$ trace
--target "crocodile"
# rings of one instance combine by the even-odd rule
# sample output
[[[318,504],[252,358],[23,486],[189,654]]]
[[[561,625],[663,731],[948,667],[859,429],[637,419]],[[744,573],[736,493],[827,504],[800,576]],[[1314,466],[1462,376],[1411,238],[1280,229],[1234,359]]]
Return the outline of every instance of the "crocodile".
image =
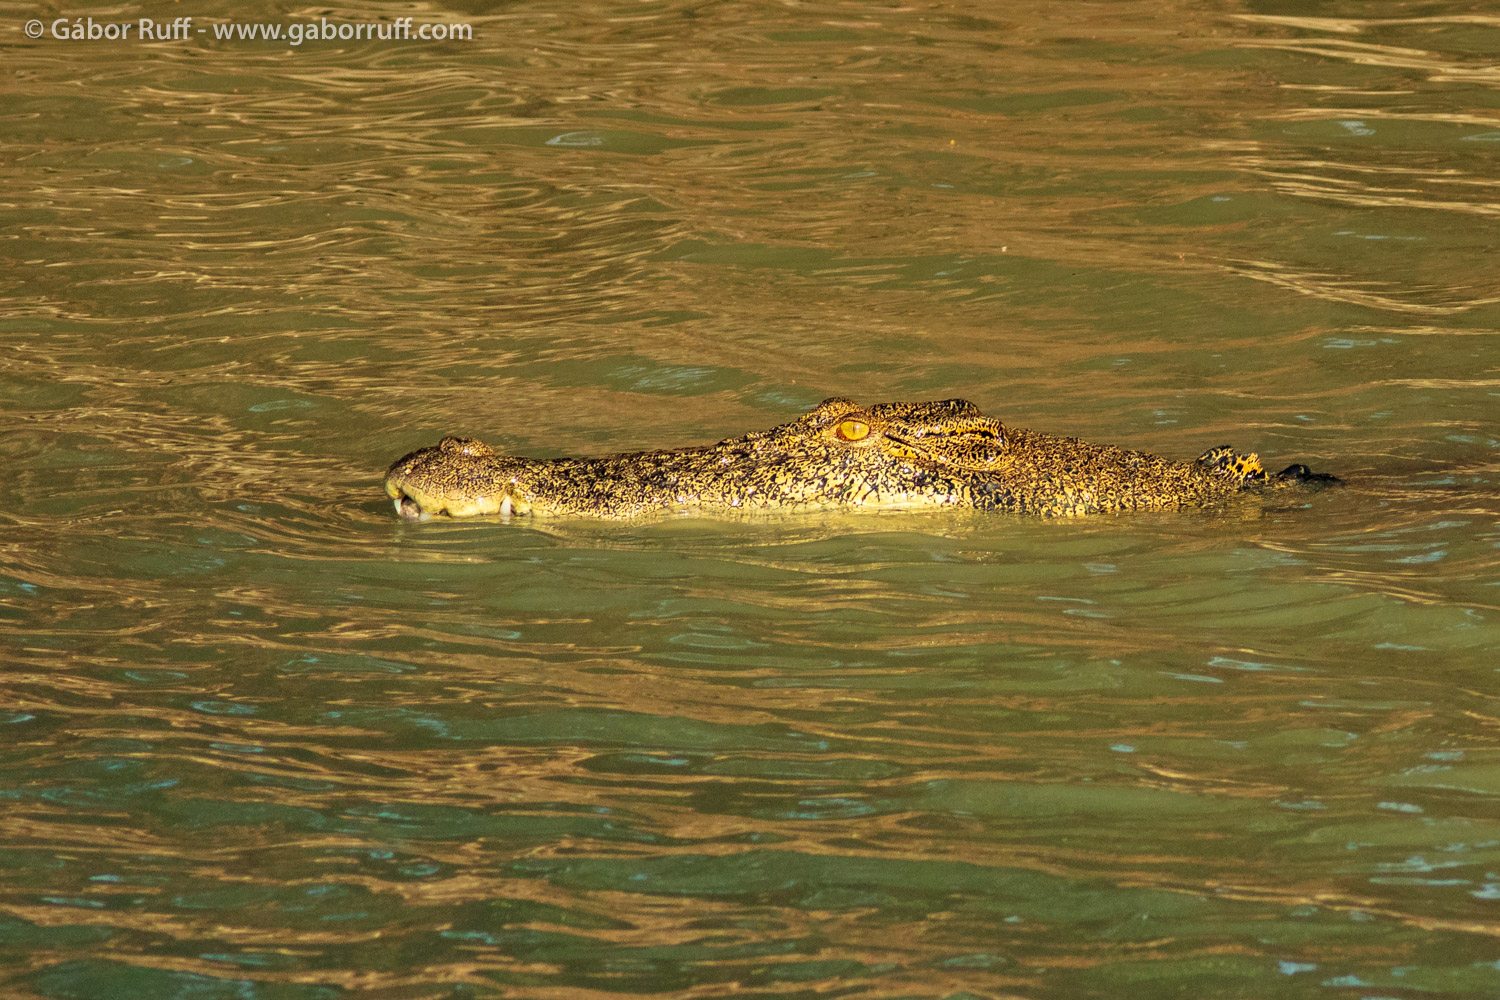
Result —
[[[434,516],[541,515],[628,518],[669,511],[800,510],[856,507],[894,509],[943,506],[1054,516],[1200,506],[1249,489],[1339,482],[1299,464],[1268,475],[1255,454],[1240,454],[1223,445],[1190,462],[1003,425],[966,399],[864,406],[835,396],[788,423],[709,445],[584,458],[535,459],[507,456],[479,440],[451,436],[399,458],[386,472],[385,489],[403,518],[418,520]]]

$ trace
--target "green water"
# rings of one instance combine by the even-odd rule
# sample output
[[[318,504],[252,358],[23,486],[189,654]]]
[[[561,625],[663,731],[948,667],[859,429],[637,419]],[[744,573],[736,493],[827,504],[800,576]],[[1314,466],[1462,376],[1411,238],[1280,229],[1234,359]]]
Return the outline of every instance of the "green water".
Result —
[[[210,1],[111,8],[99,20],[224,20],[469,23],[469,42],[30,42],[11,10],[0,110],[0,468],[0,994],[74,1000],[555,997],[1492,998],[1500,995],[1500,339],[1499,20],[1456,0],[1322,5],[1144,2],[978,5],[591,3],[242,10]],[[553,455],[699,443],[778,423],[834,393],[868,402],[964,395],[1006,422],[1187,457],[1222,443],[1344,475],[1346,489],[1211,512],[1048,521],[967,514],[879,514],[624,524],[402,523],[378,487],[386,463],[444,433],[469,433],[521,454]]]

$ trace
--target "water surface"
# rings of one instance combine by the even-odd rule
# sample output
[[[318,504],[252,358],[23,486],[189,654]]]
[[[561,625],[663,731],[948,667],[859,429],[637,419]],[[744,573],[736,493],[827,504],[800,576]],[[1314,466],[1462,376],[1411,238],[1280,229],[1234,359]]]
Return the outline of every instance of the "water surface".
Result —
[[[1006,6],[668,3],[270,8],[269,21],[470,23],[471,42],[70,42],[9,36],[0,185],[0,450],[10,477],[0,508],[1,969],[6,995],[40,998],[376,998],[702,996],[1484,998],[1500,995],[1500,794],[1497,260],[1500,20],[1460,3],[1325,4],[1122,2]],[[1221,442],[1346,476],[1346,489],[1207,511],[1050,521],[945,513],[606,523],[400,522],[377,486],[389,460],[444,433],[469,433],[521,454],[556,455],[699,443],[779,423],[835,393],[866,401],[965,395],[1005,421],[1189,458]],[[96,18],[174,17],[178,7],[124,5]],[[247,14],[212,1],[192,8],[199,26]]]

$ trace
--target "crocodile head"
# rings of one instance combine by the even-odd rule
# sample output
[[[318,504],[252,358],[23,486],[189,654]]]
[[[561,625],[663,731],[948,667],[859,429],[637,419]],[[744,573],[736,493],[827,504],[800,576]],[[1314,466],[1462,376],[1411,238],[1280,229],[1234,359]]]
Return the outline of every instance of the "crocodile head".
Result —
[[[588,459],[538,460],[504,456],[480,441],[451,437],[402,457],[387,472],[385,487],[402,516],[415,519],[441,514],[458,517],[486,514],[557,513],[617,517],[670,507],[710,508],[872,505],[903,505],[951,502],[951,477],[994,471],[1005,461],[1006,437],[1003,426],[964,399],[862,406],[844,398],[831,398],[792,422],[703,447],[650,451]]]
[[[500,513],[526,513],[524,506],[519,510],[508,489],[512,475],[510,467],[523,465],[525,460],[505,459],[488,445],[474,439],[449,436],[441,439],[437,446],[419,449],[400,458],[387,469],[385,491],[394,500],[397,511],[406,519],[417,520],[440,514],[461,517]]]

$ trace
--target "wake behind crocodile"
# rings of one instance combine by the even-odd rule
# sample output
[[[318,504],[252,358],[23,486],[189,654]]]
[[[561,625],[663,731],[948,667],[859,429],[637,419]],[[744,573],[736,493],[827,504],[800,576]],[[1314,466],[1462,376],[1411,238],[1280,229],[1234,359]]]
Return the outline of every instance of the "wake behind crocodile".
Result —
[[[1257,456],[1220,446],[1191,461],[1174,461],[1148,453],[1006,426],[964,399],[862,406],[845,398],[831,398],[789,423],[704,446],[627,453],[594,458],[536,459],[508,456],[475,439],[449,437],[399,458],[386,472],[385,488],[402,517],[502,515],[546,515],[624,519],[671,511],[702,512],[764,510],[963,508],[1052,516],[1205,506],[1246,491],[1301,485],[1318,486],[1339,481],[1298,464],[1268,475]]]

